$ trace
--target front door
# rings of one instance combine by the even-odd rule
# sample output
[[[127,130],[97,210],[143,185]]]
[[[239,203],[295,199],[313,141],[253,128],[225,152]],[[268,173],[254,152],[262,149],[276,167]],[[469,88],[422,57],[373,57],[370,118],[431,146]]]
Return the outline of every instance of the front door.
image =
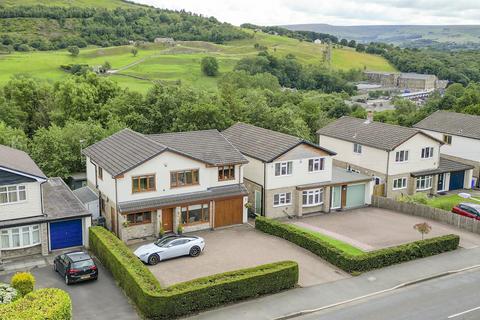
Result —
[[[331,203],[331,209],[336,209],[341,208],[341,186],[333,186],[332,189],[331,194],[332,192],[331,198],[332,196]]]
[[[341,207],[344,208],[346,207],[347,201],[346,202],[347,198],[347,185],[342,185],[341,190],[342,190],[341,193]]]
[[[255,213],[260,215],[262,212],[262,193],[260,191],[256,190],[255,191]]]
[[[438,185],[437,190],[438,188],[438,192],[445,191],[445,181],[446,183],[445,176],[446,174],[444,173],[442,173],[438,175]]]
[[[175,208],[164,208],[166,209],[162,209],[162,226],[164,231],[167,232],[172,232],[173,230],[173,209]]]

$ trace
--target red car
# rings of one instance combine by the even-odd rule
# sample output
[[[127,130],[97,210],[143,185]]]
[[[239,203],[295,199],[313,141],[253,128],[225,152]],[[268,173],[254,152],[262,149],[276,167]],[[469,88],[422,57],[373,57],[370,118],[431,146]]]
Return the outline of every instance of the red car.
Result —
[[[476,219],[476,220],[480,220],[480,204],[466,203],[460,203],[460,204],[453,208],[451,212],[464,216]]]

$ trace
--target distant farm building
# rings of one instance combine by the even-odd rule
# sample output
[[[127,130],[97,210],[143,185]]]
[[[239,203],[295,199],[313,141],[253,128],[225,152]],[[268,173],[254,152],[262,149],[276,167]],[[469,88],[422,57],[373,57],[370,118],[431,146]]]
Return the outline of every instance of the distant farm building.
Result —
[[[175,44],[175,40],[172,38],[163,38],[159,37],[154,39],[154,43],[163,44],[173,45]]]
[[[413,90],[426,91],[438,89],[444,89],[449,81],[440,80],[434,75],[427,74],[409,73],[399,73],[377,72],[368,71],[364,73],[370,82],[380,84],[384,87],[395,87],[400,89]]]

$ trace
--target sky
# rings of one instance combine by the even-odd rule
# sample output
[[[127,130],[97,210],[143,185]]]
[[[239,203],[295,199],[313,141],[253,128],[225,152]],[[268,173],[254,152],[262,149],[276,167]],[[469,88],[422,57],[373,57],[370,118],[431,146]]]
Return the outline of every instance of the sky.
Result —
[[[276,25],[314,23],[325,23],[335,25],[372,25],[421,24],[425,25],[432,24],[456,24],[480,24],[480,0],[309,0],[181,0],[132,0],[136,2],[152,5],[156,7],[178,10],[182,9],[207,16],[213,16],[222,21],[238,25],[248,22],[260,25]]]

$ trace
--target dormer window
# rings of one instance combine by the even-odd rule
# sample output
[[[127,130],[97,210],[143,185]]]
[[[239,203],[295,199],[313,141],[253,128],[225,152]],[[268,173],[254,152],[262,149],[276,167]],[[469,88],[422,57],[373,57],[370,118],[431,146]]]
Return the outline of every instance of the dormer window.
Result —
[[[26,199],[26,191],[25,186],[21,185],[15,185],[11,186],[0,186],[0,204],[5,204],[18,202],[25,201]]]

